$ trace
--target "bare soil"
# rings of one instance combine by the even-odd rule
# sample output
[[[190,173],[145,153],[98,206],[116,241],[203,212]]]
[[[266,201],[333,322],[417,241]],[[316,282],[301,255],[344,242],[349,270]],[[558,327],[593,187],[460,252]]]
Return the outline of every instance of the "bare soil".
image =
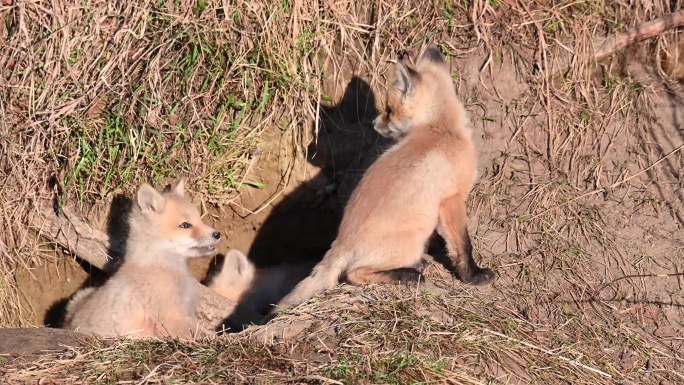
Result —
[[[32,356],[38,356],[47,354],[64,352],[70,347],[77,346],[89,339],[89,336],[65,330],[52,328],[35,328],[31,329],[23,328],[9,328],[5,329],[0,329],[0,357],[9,358],[14,358],[18,357],[28,359]]]

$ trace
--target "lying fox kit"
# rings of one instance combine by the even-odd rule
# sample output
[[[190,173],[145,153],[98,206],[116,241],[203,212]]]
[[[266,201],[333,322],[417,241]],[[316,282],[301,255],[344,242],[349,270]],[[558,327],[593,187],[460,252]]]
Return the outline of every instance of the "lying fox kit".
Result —
[[[450,261],[448,269],[465,283],[476,285],[490,284],[496,279],[493,270],[478,267],[472,256],[472,248],[466,225],[466,198],[476,179],[476,153],[471,137],[471,128],[463,105],[456,96],[448,65],[437,46],[430,45],[413,68],[401,61],[396,64],[394,78],[387,89],[387,110],[375,119],[375,130],[383,136],[397,139],[397,143],[383,154],[367,171],[349,200],[336,239],[322,261],[313,269],[312,273],[278,304],[279,309],[294,306],[321,291],[334,287],[342,276],[355,285],[367,283],[395,283],[418,280],[420,276],[418,269],[426,243],[435,229],[446,241]]]
[[[292,290],[299,281],[307,276],[313,266],[312,264],[294,265],[285,264],[262,268],[258,268],[241,252],[237,250],[231,250],[226,254],[221,271],[212,279],[208,286],[215,291],[241,306],[249,315],[257,315],[265,313],[271,305],[276,303]],[[252,319],[256,322],[261,317]]]
[[[77,293],[67,306],[65,324],[68,329],[105,336],[125,336],[136,337],[166,336],[191,339],[198,328],[198,322],[195,312],[198,296],[195,279],[191,275],[186,265],[186,259],[213,255],[220,237],[220,232],[202,222],[197,208],[184,197],[184,183],[180,182],[171,192],[160,193],[146,183],[140,186],[129,220],[129,233],[123,263],[110,279],[99,289],[88,288]]]

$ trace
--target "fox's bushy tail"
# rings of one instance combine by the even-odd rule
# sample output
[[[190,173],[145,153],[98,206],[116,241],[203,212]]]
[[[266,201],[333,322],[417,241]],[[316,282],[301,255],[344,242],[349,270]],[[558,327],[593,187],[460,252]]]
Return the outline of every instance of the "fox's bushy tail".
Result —
[[[85,288],[77,292],[68,303],[65,309],[65,314],[63,323],[65,328],[69,329],[73,329],[72,321],[81,304],[95,291],[95,287],[88,287],[90,288]]]
[[[316,265],[309,276],[303,280],[295,287],[291,293],[284,297],[272,311],[272,314],[281,310],[293,307],[311,298],[321,292],[334,287],[338,284],[340,277],[345,271],[347,267],[347,260],[338,256],[333,259],[330,255],[332,249],[317,266]]]

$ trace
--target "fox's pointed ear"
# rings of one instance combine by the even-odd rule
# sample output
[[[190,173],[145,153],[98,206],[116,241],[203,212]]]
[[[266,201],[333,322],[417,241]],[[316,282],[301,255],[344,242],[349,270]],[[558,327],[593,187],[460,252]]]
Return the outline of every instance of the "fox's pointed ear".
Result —
[[[415,88],[415,82],[417,78],[418,74],[412,69],[400,61],[395,64],[395,74],[394,87],[405,95],[409,95],[412,94]]]
[[[151,211],[154,212],[159,213],[163,211],[165,207],[165,198],[156,190],[148,184],[146,182],[140,186],[137,196],[137,201],[140,208],[143,212],[147,212]]]
[[[246,277],[251,279],[254,272],[254,266],[244,253],[236,249],[232,249],[225,256],[223,269],[229,267],[240,276]]]
[[[251,282],[254,278],[255,270],[254,266],[243,253],[238,250],[232,249],[225,256],[221,270],[212,280],[212,282],[221,283],[225,285],[237,285]]]
[[[173,190],[174,193],[179,196],[182,197],[184,196],[185,186],[185,180],[180,180]]]
[[[419,60],[419,63],[429,62],[440,65],[445,65],[446,61],[444,56],[440,48],[434,43],[430,43],[427,47],[422,55]]]

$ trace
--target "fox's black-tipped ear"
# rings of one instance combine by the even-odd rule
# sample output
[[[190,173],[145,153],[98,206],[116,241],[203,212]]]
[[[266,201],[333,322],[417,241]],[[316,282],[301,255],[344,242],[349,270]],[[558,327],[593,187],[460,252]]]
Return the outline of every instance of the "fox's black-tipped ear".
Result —
[[[395,74],[394,87],[405,95],[409,95],[412,94],[415,88],[415,81],[417,80],[418,74],[412,69],[401,62],[401,61],[396,63],[395,68]]]
[[[426,62],[424,61],[431,62],[437,64],[445,64],[446,62],[445,58],[441,51],[439,47],[433,43],[430,43],[427,47],[420,59],[420,62]]]
[[[177,195],[181,197],[185,196],[184,195],[185,187],[185,180],[180,180],[176,186],[174,187],[173,192]]]
[[[410,48],[408,49],[400,52],[399,54],[398,61],[404,63],[402,64],[408,65],[412,64],[412,57],[415,57],[415,48]]]
[[[163,196],[156,190],[152,187],[146,183],[145,183],[140,186],[137,196],[137,201],[140,208],[143,212],[154,212],[159,213],[163,211],[165,207],[165,200]]]

